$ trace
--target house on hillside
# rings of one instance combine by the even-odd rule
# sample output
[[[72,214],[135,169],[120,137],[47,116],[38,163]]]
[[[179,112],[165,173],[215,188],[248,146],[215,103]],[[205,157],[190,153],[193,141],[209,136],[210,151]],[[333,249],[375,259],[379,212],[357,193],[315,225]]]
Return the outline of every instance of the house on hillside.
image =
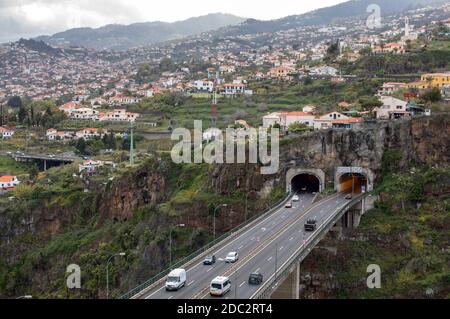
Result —
[[[95,138],[101,138],[106,134],[108,134],[108,132],[103,130],[101,130],[94,128],[85,128],[85,129],[78,131],[77,131],[75,135],[77,139],[83,138],[83,139],[87,140]]]
[[[5,176],[0,176],[0,189],[4,189],[4,190],[8,189],[12,189],[16,187],[16,186],[20,184],[20,182],[16,176],[11,176],[7,175]]]
[[[297,123],[304,124],[311,127],[314,127],[315,116],[309,113],[301,112],[276,112],[267,115],[263,117],[263,127],[267,128],[275,125],[279,124],[282,129],[288,129],[291,124]]]
[[[314,128],[317,130],[339,128],[351,129],[356,127],[362,123],[364,119],[358,118],[350,117],[338,112],[332,112],[319,117],[315,119],[314,124]]]
[[[4,139],[3,140],[12,138],[13,134],[14,136],[15,130],[12,128],[10,128],[5,126],[1,126],[0,129],[0,139]]]
[[[408,102],[389,96],[381,96],[380,99],[383,105],[374,109],[375,115],[377,119],[398,119],[403,117],[410,116],[410,112],[407,112]]]
[[[397,92],[402,89],[407,88],[407,86],[405,83],[397,82],[384,82],[382,86],[378,92],[378,95],[381,96],[391,95]]]

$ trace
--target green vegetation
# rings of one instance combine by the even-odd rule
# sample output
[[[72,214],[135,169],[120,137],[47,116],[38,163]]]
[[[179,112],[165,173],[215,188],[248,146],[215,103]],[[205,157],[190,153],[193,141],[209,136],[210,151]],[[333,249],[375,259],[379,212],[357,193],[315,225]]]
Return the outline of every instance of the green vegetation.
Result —
[[[0,175],[22,175],[27,174],[29,169],[28,166],[22,163],[17,162],[13,159],[9,157],[4,156],[0,156]]]
[[[443,169],[423,167],[412,169],[408,172],[402,172],[392,167],[386,173],[377,189],[380,199],[375,209],[367,213],[362,219],[360,227],[347,235],[362,239],[337,243],[338,255],[332,263],[326,256],[314,254],[313,258],[315,266],[323,273],[333,273],[339,290],[333,291],[329,297],[350,298],[450,298],[450,256],[449,252],[450,228],[450,168]],[[367,266],[373,264],[381,266],[382,288],[370,290],[366,288]],[[397,159],[399,154],[390,153],[384,158]]]
[[[126,252],[126,257],[115,259],[110,266],[111,295],[116,297],[158,273],[168,265],[168,239],[170,226],[180,220],[186,223],[189,227],[173,230],[173,261],[187,256],[212,240],[211,225],[214,208],[221,203],[228,203],[228,209],[219,212],[217,216],[218,232],[227,231],[244,221],[244,201],[248,202],[249,219],[285,194],[282,188],[277,188],[265,199],[245,194],[242,190],[234,189],[229,194],[218,194],[213,187],[211,177],[215,168],[208,165],[175,165],[164,153],[161,159],[156,160],[152,157],[138,158],[138,165],[131,167],[122,164],[115,172],[102,171],[100,175],[85,179],[78,178],[77,164],[52,169],[36,178],[36,185],[21,184],[12,194],[16,199],[13,203],[0,197],[0,232],[7,233],[6,226],[11,224],[23,231],[8,242],[8,250],[0,245],[1,251],[12,255],[0,260],[0,296],[9,297],[29,293],[38,298],[92,298],[105,297],[106,261],[111,255],[121,251]],[[108,212],[100,211],[100,202],[114,180],[126,180],[134,182],[143,170],[149,173],[159,172],[163,174],[167,190],[167,199],[160,203],[149,203],[134,210],[132,217],[121,221],[114,221],[107,217]],[[70,264],[79,264],[82,270],[82,290],[69,292],[65,284],[65,269]],[[33,218],[39,227],[32,231],[21,222]]]

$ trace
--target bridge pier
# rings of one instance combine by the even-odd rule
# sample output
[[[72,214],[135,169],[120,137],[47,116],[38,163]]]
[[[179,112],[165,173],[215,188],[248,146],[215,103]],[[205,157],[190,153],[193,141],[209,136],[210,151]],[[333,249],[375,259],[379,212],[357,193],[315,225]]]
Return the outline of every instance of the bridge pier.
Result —
[[[281,285],[279,285],[273,293],[270,299],[300,299],[300,271],[301,263],[297,261],[295,268]]]

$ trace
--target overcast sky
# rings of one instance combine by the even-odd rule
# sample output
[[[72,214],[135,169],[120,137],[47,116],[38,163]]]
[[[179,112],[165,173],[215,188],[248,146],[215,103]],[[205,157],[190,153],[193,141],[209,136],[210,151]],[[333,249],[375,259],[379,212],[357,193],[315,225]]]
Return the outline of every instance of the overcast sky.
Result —
[[[128,24],[136,22],[159,21],[172,22],[206,14],[218,12],[234,14],[242,17],[268,20],[296,14],[300,14],[311,10],[343,2],[346,0],[0,0],[0,42],[14,41],[22,37],[28,38],[39,35],[52,34],[72,28],[79,27],[97,27],[112,23]]]

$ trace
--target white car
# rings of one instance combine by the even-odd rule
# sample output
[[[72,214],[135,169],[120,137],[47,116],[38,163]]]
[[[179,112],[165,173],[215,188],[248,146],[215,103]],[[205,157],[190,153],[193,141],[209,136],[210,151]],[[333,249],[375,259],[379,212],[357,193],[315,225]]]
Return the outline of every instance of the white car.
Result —
[[[168,275],[165,286],[167,292],[168,291],[176,291],[180,289],[185,286],[186,282],[186,271],[183,269],[175,269]]]
[[[293,202],[298,202],[300,199],[298,195],[294,195],[292,199]]]
[[[239,257],[239,256],[237,252],[230,252],[227,256],[225,260],[226,263],[234,263],[238,261]]]
[[[231,282],[229,278],[227,277],[217,277],[211,282],[210,287],[210,295],[213,296],[218,296],[222,297],[223,296],[230,291],[231,287]]]

